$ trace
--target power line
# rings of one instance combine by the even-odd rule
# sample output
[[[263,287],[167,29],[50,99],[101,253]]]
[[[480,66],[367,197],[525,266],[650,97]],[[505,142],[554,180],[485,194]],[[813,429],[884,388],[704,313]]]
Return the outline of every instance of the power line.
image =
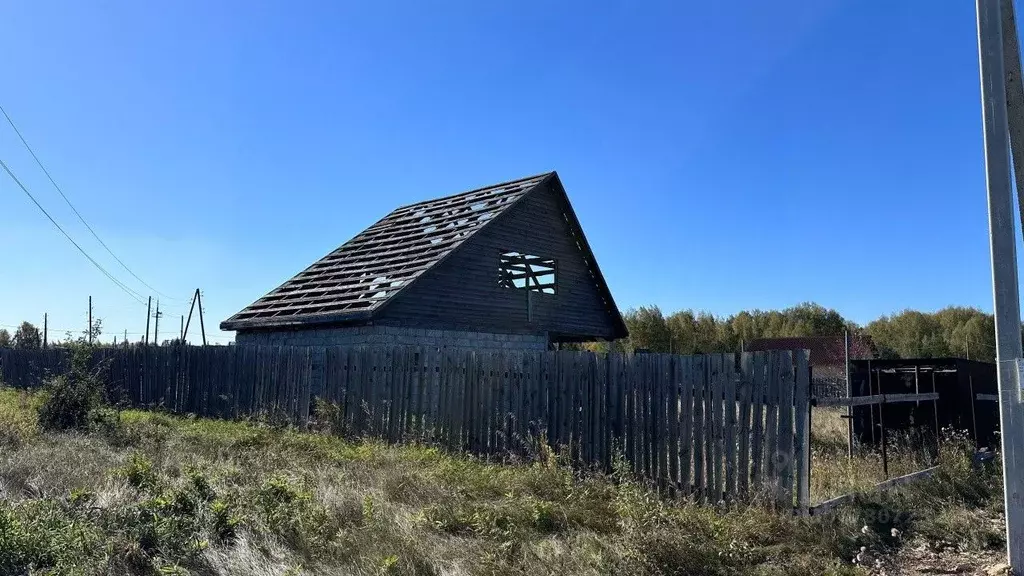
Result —
[[[110,255],[116,261],[133,277],[143,285],[151,290],[155,293],[167,298],[174,298],[164,294],[144,281],[129,268],[121,259],[117,257],[107,245],[87,222],[67,197],[38,157],[4,108],[0,104],[0,110],[23,144],[42,171],[47,177],[53,186],[82,223],[99,243]]]
[[[114,277],[85,251],[52,217],[15,175],[4,161],[0,158],[0,165],[15,182],[48,219],[64,236],[69,241],[100,271],[109,279],[131,297],[136,300],[139,304],[144,304],[140,294],[125,285]]]

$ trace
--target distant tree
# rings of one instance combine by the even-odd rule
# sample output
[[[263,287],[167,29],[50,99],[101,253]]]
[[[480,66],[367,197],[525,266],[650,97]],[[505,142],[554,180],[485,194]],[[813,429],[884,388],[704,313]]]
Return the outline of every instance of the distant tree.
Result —
[[[25,321],[19,327],[16,331],[13,339],[15,348],[22,349],[40,349],[42,343],[40,331],[34,325],[29,322]]]
[[[883,316],[863,327],[844,318],[836,311],[814,303],[805,303],[781,310],[758,310],[742,311],[729,317],[717,317],[709,313],[680,310],[666,317],[658,306],[645,306],[627,311],[623,316],[630,333],[628,338],[611,343],[590,343],[580,345],[576,348],[597,351],[632,351],[636,349],[687,354],[739,351],[742,343],[761,338],[841,336],[847,329],[852,337],[870,342],[875,354],[884,358],[920,358],[951,356],[968,357],[985,361],[994,361],[995,341],[993,316],[975,308],[951,306],[933,313],[906,310],[890,316]]]
[[[645,349],[652,352],[668,352],[670,343],[670,333],[664,317],[660,309],[656,306],[650,306],[628,311],[624,316],[624,320],[630,333],[630,342],[633,349]]]
[[[0,348],[10,348],[12,345],[12,338],[9,332],[5,329],[0,329]]]

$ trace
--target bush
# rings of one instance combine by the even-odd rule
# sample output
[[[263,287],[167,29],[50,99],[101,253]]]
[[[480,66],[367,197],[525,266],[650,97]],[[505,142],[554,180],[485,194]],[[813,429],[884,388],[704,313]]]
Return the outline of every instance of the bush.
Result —
[[[94,414],[103,406],[103,385],[100,375],[100,369],[91,367],[91,348],[86,345],[73,345],[71,352],[71,368],[67,374],[53,378],[46,384],[44,400],[38,411],[38,422],[41,428],[49,430],[88,430]],[[101,422],[106,419],[98,418]]]

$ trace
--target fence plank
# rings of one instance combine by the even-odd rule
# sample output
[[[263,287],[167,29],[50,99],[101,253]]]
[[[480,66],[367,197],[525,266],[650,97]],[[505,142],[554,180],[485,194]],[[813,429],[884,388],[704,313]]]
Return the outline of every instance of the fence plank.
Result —
[[[739,409],[738,449],[737,464],[737,494],[740,499],[746,499],[748,495],[748,488],[750,476],[750,463],[751,399],[753,384],[751,379],[753,358],[751,352],[744,352],[741,357],[741,366],[738,395]]]
[[[782,465],[779,471],[778,485],[779,489],[778,494],[779,505],[782,509],[789,510],[793,509],[793,480],[795,463],[793,450],[794,440],[794,415],[793,411],[795,386],[792,352],[787,352],[781,354],[782,363],[779,419],[779,461]]]
[[[711,360],[711,392],[709,425],[710,431],[709,439],[711,444],[710,458],[708,465],[710,479],[708,497],[711,503],[715,503],[721,498],[723,481],[723,417],[724,413],[723,400],[723,356],[719,354],[713,354]]]
[[[626,458],[632,472],[637,475],[639,469],[637,462],[638,458],[636,446],[637,442],[636,433],[637,429],[636,414],[636,402],[638,395],[636,390],[635,365],[635,356],[625,356],[621,359],[623,366],[623,383],[625,404],[624,405],[624,428],[623,433],[625,440]]]
[[[683,495],[689,495],[691,491],[691,472],[692,468],[691,457],[693,443],[692,436],[692,415],[694,408],[693,402],[694,382],[692,364],[694,360],[692,356],[682,356],[677,359],[677,379],[680,387],[679,432],[679,488]]]
[[[764,486],[773,501],[777,498],[778,459],[779,451],[778,434],[781,364],[781,353],[774,351],[769,353],[766,386],[767,397],[765,407],[766,414],[765,419],[764,466],[763,470]]]
[[[724,475],[725,481],[724,491],[731,498],[735,497],[737,490],[736,468],[737,434],[738,423],[737,414],[737,375],[735,371],[735,354],[724,354],[723,359],[724,409],[725,411],[723,420],[724,428],[724,454],[725,460],[724,465],[725,471]]]
[[[795,355],[796,376],[795,405],[794,412],[796,420],[795,425],[795,437],[794,462],[797,474],[797,510],[802,515],[809,515],[810,501],[809,476],[810,472],[810,427],[808,358],[806,350],[796,350]]]
[[[750,477],[751,483],[755,490],[760,491],[762,487],[764,431],[765,429],[764,420],[766,388],[766,378],[767,358],[765,352],[754,352],[752,360],[752,373],[750,377],[753,385],[752,394],[752,410],[751,421],[752,429],[750,467]]]
[[[706,495],[708,491],[707,472],[705,465],[706,459],[705,455],[708,451],[706,435],[707,419],[705,412],[708,405],[710,395],[708,391],[709,369],[707,356],[693,357],[692,369],[694,390],[694,408],[692,417],[693,437],[693,482],[695,494]]]

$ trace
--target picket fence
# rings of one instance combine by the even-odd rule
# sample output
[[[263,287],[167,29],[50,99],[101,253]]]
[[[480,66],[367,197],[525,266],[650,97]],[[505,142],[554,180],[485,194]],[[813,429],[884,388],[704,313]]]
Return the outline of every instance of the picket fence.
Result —
[[[111,397],[130,405],[223,418],[261,415],[307,425],[316,398],[325,402],[336,429],[347,435],[376,437],[395,442],[415,440],[490,457],[538,450],[542,440],[582,465],[611,470],[620,460],[635,473],[675,493],[711,502],[758,499],[806,513],[809,505],[809,373],[806,350],[684,356],[663,354],[603,355],[586,352],[502,352],[395,347],[363,348],[152,346],[96,349],[92,357],[103,370]],[[67,350],[0,350],[0,381],[12,387],[34,387],[68,369]]]

